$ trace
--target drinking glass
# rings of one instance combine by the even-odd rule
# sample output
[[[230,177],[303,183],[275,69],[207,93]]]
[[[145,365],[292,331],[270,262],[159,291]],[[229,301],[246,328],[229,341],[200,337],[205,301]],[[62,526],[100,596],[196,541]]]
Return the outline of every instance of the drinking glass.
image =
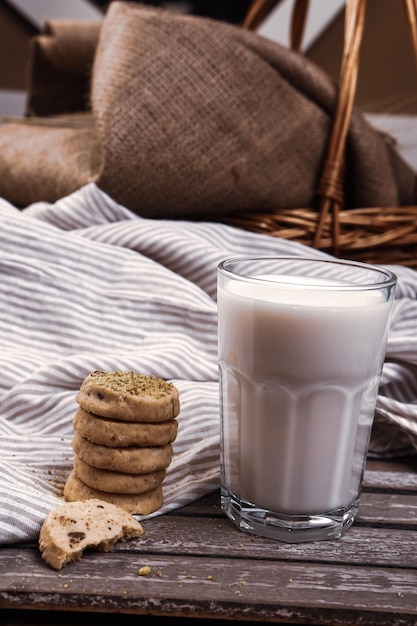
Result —
[[[290,543],[339,538],[352,524],[357,514],[363,477],[381,373],[385,356],[389,325],[397,278],[389,269],[363,263],[332,259],[285,257],[227,258],[218,265],[218,341],[221,419],[221,501],[223,511],[241,530]]]

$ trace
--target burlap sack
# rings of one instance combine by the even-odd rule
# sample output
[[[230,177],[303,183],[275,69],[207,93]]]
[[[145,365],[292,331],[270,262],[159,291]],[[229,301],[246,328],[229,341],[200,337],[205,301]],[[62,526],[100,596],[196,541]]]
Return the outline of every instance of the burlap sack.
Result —
[[[90,89],[92,68],[101,27],[101,22],[60,20],[45,23],[44,34],[32,39],[27,104],[27,119],[0,125],[0,195],[17,205],[23,206],[39,200],[54,201],[70,193],[96,178],[101,165],[101,144],[95,128],[95,120],[90,110]]]
[[[266,211],[280,207],[313,207],[330,131],[337,90],[327,75],[302,56],[241,27],[192,16],[184,16],[132,3],[112,2],[103,22],[94,55],[89,93],[84,98],[86,117],[67,120],[65,128],[60,128],[55,119],[52,126],[10,124],[0,127],[0,195],[20,205],[39,200],[53,201],[88,182],[94,181],[119,203],[144,216],[157,217],[205,216],[233,211],[258,210]],[[373,129],[356,109],[352,117],[347,146],[346,205],[390,207],[414,203],[415,174],[398,155],[390,139]],[[32,95],[30,99],[30,113],[64,113],[61,100],[58,110],[49,109]],[[36,83],[33,79],[30,93],[36,94]],[[74,112],[73,102],[67,111]]]
[[[28,115],[35,114],[44,116],[83,111],[90,108],[89,94],[91,79],[91,72],[101,28],[101,22],[62,20],[55,20],[51,22],[46,22],[43,35],[33,38],[31,45],[31,64],[28,89],[28,100],[27,111]]]

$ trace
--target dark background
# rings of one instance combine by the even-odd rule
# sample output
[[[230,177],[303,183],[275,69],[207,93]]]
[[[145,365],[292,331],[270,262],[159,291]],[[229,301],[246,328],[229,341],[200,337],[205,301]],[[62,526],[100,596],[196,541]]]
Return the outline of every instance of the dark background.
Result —
[[[237,24],[241,23],[252,1],[253,0],[191,0],[186,3],[189,7],[188,13],[221,20]],[[156,0],[142,0],[142,4],[148,4],[154,6],[163,6],[169,9],[170,4],[175,5],[175,2],[171,3],[166,1],[164,2]],[[110,4],[110,0],[96,0],[96,3],[104,9]]]

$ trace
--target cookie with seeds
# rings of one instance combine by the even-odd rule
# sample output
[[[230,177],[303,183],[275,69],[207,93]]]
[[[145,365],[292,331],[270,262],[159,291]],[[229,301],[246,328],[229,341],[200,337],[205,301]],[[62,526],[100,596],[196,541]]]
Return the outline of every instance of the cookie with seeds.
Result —
[[[163,497],[162,484],[149,491],[139,494],[123,494],[100,491],[90,487],[83,482],[78,476],[75,470],[72,470],[64,486],[64,498],[69,502],[81,500],[100,499],[118,506],[122,508],[130,514],[148,515],[158,510],[163,505]]]
[[[91,442],[77,433],[75,433],[72,444],[73,452],[91,466],[102,469],[133,474],[144,474],[167,468],[171,462],[172,458],[172,444],[156,447],[138,447],[116,448],[102,446]]]
[[[158,423],[151,423],[129,422],[106,418],[90,413],[79,407],[74,417],[73,424],[74,430],[83,437],[94,443],[110,447],[118,447],[141,446],[145,447],[162,446],[175,441],[177,435],[178,423],[176,419]]]
[[[131,474],[96,468],[88,464],[75,454],[74,459],[74,469],[81,480],[88,486],[101,491],[125,494],[137,494],[149,491],[161,484],[166,475],[166,470],[160,470],[145,474]]]
[[[172,420],[180,413],[179,390],[171,383],[153,376],[130,371],[113,371],[109,372],[97,370],[88,375],[81,385],[76,398],[78,403],[84,410],[99,416],[119,420],[133,422],[162,422]]]
[[[77,497],[75,502],[68,502],[53,509],[46,517],[41,528],[39,538],[39,547],[43,559],[54,568],[58,570],[69,563],[80,560],[85,549],[94,548],[100,551],[111,551],[117,540],[125,541],[131,538],[140,536],[143,532],[141,524],[128,512],[122,508],[101,499],[90,499],[86,501],[79,501]]]

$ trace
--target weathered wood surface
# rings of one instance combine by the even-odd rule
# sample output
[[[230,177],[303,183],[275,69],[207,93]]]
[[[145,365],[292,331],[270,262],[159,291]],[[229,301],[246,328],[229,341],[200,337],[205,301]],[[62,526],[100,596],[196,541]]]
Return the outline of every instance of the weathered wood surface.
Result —
[[[318,625],[384,625],[397,626],[417,624],[417,459],[368,463],[359,515],[354,525],[341,540],[291,545],[245,534],[236,529],[221,513],[217,491],[177,512],[143,522],[145,533],[138,540],[118,544],[112,553],[86,552],[81,561],[56,572],[42,561],[37,545],[19,545],[0,548],[0,625],[10,626],[36,623],[34,618],[43,616],[45,625],[51,623],[52,616],[65,616],[65,625],[79,622],[81,613],[93,613],[92,622],[117,613],[118,624],[123,625],[119,616],[162,616],[156,619],[191,618]],[[148,576],[139,576],[138,569],[147,564],[152,570]]]

